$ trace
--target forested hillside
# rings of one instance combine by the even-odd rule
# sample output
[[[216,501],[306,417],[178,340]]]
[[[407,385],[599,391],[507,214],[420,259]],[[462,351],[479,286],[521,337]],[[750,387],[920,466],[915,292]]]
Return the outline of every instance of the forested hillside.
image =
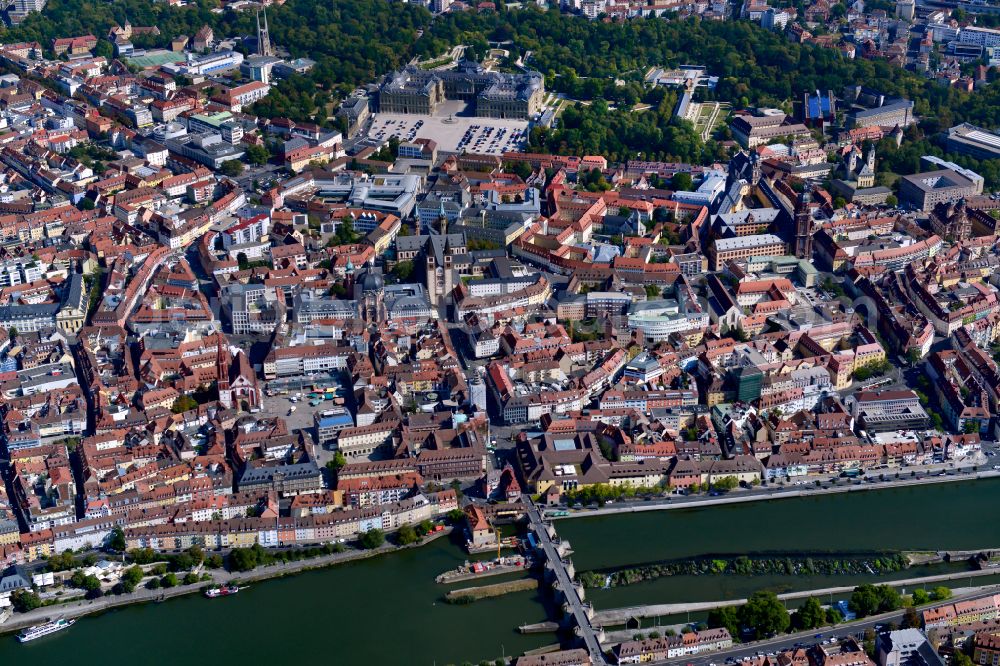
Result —
[[[481,54],[491,44],[510,50],[509,67],[530,52],[526,65],[544,72],[548,87],[575,99],[599,102],[567,110],[559,132],[533,134],[534,147],[558,152],[606,154],[613,159],[630,157],[641,151],[647,156],[697,161],[720,157],[717,145],[703,145],[686,124],[670,120],[675,93],[647,88],[640,82],[649,66],[674,66],[685,63],[702,64],[721,79],[713,96],[739,106],[758,105],[786,107],[807,91],[832,89],[838,95],[846,86],[860,83],[913,100],[922,126],[910,133],[911,145],[887,155],[887,165],[899,172],[913,171],[922,151],[941,152],[939,132],[963,120],[990,128],[1000,127],[1000,83],[995,81],[971,94],[948,88],[879,60],[847,59],[836,50],[792,43],[780,35],[743,21],[643,19],[619,23],[593,21],[535,8],[494,12],[454,12],[435,18],[422,7],[382,0],[292,0],[268,10],[272,40],[295,56],[310,57],[319,63],[309,75],[288,80],[256,107],[258,113],[326,122],[329,103],[414,57],[434,57],[462,42]],[[214,0],[196,0],[182,9],[143,0],[117,0],[113,3],[84,0],[51,0],[42,15],[32,15],[19,27],[0,34],[4,41],[35,39],[48,47],[53,37],[92,33],[102,37],[113,24],[157,25],[161,35],[137,39],[138,46],[164,46],[176,35],[192,34],[205,23],[213,27],[218,37],[252,36],[255,26],[253,12],[213,12]],[[1000,166],[995,162],[974,165],[992,182],[1000,182]],[[639,102],[649,106],[640,113],[628,111]]]

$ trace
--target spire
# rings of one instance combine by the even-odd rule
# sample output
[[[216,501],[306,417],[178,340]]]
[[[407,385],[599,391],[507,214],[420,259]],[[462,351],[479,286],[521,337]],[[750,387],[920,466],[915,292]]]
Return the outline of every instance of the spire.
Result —
[[[270,41],[265,7],[262,9],[263,13],[263,23],[261,23],[261,10],[258,10],[256,17],[257,19],[257,46],[258,54],[262,56],[273,56],[273,52]]]
[[[217,383],[221,397],[222,392],[229,388],[229,365],[227,355],[227,351],[223,345],[223,335],[219,334],[217,338],[217,349],[216,372]]]

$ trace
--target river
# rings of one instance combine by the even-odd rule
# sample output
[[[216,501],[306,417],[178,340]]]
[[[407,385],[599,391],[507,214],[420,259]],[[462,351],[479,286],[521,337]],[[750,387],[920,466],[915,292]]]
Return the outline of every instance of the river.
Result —
[[[569,540],[574,552],[572,557],[578,572],[696,556],[717,554],[867,552],[875,550],[960,550],[1000,546],[1000,522],[994,519],[1000,502],[1000,479],[915,486],[811,497],[652,512],[632,513],[556,521],[560,537]],[[674,576],[607,590],[587,590],[587,597],[598,609],[640,604],[744,598],[757,589],[769,588],[777,592],[847,585],[875,580],[873,576]],[[955,570],[957,563],[895,573],[887,578],[906,578]]]
[[[286,578],[256,583],[235,597],[211,600],[193,596],[150,605],[134,606],[83,619],[66,632],[21,646],[10,636],[0,637],[0,663],[18,663],[27,656],[37,663],[75,663],[87,666],[107,663],[108,655],[124,663],[204,663],[229,664],[310,662],[320,658],[331,663],[438,664],[473,662],[516,654],[554,641],[552,635],[519,635],[515,626],[548,618],[542,592],[524,592],[457,607],[441,602],[446,587],[434,583],[434,576],[460,564],[466,557],[452,542],[442,539],[423,547]],[[573,560],[579,571],[709,554],[956,549],[1000,546],[1000,523],[995,519],[1000,500],[1000,480],[987,480],[680,510],[649,512],[557,521],[556,528],[574,546]],[[855,583],[847,576],[786,577],[678,576],[611,590],[587,590],[587,596],[598,609],[645,603],[742,597],[759,588],[799,589]]]
[[[194,594],[160,603],[131,606],[84,618],[67,631],[22,645],[11,635],[0,636],[0,663],[73,664],[92,666],[100,664],[207,663],[222,665],[317,663],[344,664],[448,664],[499,658],[555,642],[554,635],[519,635],[515,625],[548,619],[540,591],[519,593],[465,605],[448,605],[441,600],[446,590],[475,583],[444,586],[433,582],[436,575],[461,564],[467,556],[445,538],[422,547],[279,579],[255,583],[235,597],[210,600]],[[499,576],[487,582],[505,580]]]

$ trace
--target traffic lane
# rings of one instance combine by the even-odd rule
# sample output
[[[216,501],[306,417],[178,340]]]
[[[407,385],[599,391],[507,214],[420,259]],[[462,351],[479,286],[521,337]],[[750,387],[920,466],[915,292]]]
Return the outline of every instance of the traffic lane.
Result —
[[[850,480],[837,476],[812,479],[799,485],[773,485],[742,488],[727,492],[720,492],[716,495],[697,494],[693,495],[673,494],[665,496],[651,496],[640,501],[609,501],[605,503],[619,510],[640,507],[649,508],[650,505],[676,505],[701,502],[715,498],[752,497],[762,498],[786,495],[800,496],[819,491],[838,489],[843,492],[853,488],[866,488],[881,489],[901,485],[911,485],[931,478],[969,476],[976,474],[997,471],[985,467],[974,471],[971,466],[955,467],[953,463],[942,463],[922,468],[913,475],[906,473],[897,477],[886,474],[884,479],[872,476]],[[559,508],[584,513],[599,507],[586,507],[578,509],[560,503]]]
[[[902,612],[891,616],[881,616],[877,619],[865,620],[847,627],[850,631],[838,630],[818,632],[823,638],[815,638],[816,634],[809,632],[763,641],[728,650],[655,663],[662,664],[682,664],[694,666],[706,666],[740,662],[745,658],[786,651],[800,647],[809,647],[832,637],[842,640],[854,635],[862,635],[869,629],[874,630],[882,625],[892,622],[899,623],[902,619]]]
[[[796,633],[748,644],[739,644],[731,649],[658,662],[656,664],[670,664],[698,666],[708,666],[712,664],[737,663],[745,657],[750,657],[802,647],[809,647],[832,637],[842,640],[852,636],[860,640],[864,633],[868,630],[878,631],[882,626],[892,623],[901,624],[905,610],[899,610],[823,629]],[[1000,586],[990,585],[962,594],[956,595],[949,599],[948,604],[982,597],[994,592]],[[930,604],[919,608],[923,609],[935,607],[940,604]]]

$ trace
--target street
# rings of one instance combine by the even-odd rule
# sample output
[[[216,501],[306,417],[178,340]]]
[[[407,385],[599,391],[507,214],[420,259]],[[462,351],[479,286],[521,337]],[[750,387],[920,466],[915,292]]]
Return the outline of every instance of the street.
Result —
[[[831,630],[820,629],[800,632],[762,641],[735,645],[731,649],[658,662],[660,664],[684,664],[688,666],[711,666],[723,663],[736,663],[747,658],[779,652],[813,644],[833,637],[843,639],[852,636],[860,639],[868,629],[877,631],[890,623],[901,625],[904,611],[900,610],[842,624]],[[971,592],[955,595],[948,603],[984,596],[989,590],[996,591],[1000,586],[995,585]],[[938,604],[930,604],[926,607],[934,606]]]
[[[850,492],[953,481],[1000,477],[1000,470],[989,469],[973,470],[971,464],[964,468],[955,468],[943,464],[929,467],[921,471],[904,470],[899,477],[886,473],[883,480],[874,476],[851,480],[836,477],[813,481],[796,482],[802,484],[772,485],[743,488],[716,495],[683,495],[649,496],[640,500],[627,502],[610,501],[603,507],[592,505],[585,507],[578,505],[571,506],[561,505],[556,508],[562,511],[567,511],[569,515],[553,517],[558,520],[597,515],[697,506],[703,506],[825,494]]]

